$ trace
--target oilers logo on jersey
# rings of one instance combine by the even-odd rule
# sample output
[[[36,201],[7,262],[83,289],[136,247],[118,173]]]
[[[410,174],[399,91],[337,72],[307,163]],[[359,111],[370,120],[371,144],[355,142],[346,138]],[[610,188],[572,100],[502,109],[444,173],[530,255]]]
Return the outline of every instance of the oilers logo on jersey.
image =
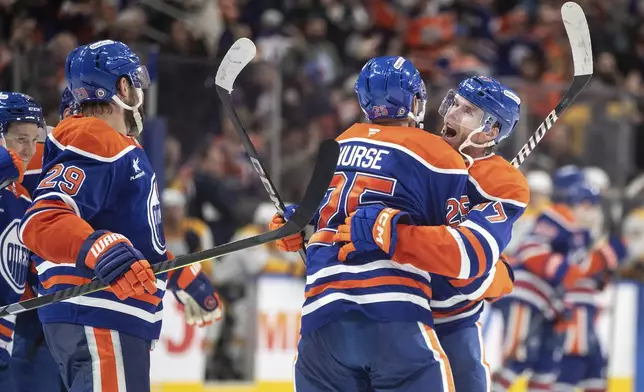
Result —
[[[29,255],[29,251],[20,241],[18,235],[18,227],[21,219],[15,219],[7,225],[0,236],[0,272],[3,278],[12,289],[17,293],[21,293],[24,289],[28,269]]]
[[[154,174],[151,180],[150,192],[148,198],[148,209],[147,213],[148,217],[148,221],[151,231],[151,242],[156,252],[161,255],[165,254],[166,250],[165,239],[162,226],[160,197],[156,180],[156,175]],[[137,167],[138,159],[135,159],[135,167]]]

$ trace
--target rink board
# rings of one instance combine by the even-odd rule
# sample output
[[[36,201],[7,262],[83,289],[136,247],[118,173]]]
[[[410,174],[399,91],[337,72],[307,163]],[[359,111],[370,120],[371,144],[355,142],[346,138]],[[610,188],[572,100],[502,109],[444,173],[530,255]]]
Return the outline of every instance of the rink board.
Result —
[[[189,384],[167,384],[153,387],[152,392],[292,392],[293,388],[291,382],[268,382],[264,383],[259,383],[255,385],[246,385],[242,384],[234,385],[215,385]],[[633,391],[632,381],[628,379],[613,379],[610,383],[608,392],[629,392]],[[524,382],[516,384],[509,392],[522,392],[526,391]]]
[[[239,391],[280,392],[292,391],[291,379],[300,323],[299,317],[304,289],[303,282],[291,278],[259,278],[257,289],[257,348],[254,360],[256,380],[255,384],[209,384],[204,386],[202,381],[205,357],[200,342],[203,338],[203,330],[186,326],[171,296],[165,296],[164,303],[168,313],[173,313],[171,317],[165,317],[161,343],[152,353],[152,380],[155,392],[235,392]],[[605,310],[598,319],[598,334],[604,348],[610,350],[612,354],[609,366],[610,392],[621,392],[644,391],[642,376],[644,372],[644,351],[641,343],[644,339],[644,288],[630,283],[620,283],[614,288],[609,286],[600,301]],[[486,358],[493,370],[501,364],[499,356],[502,334],[502,322],[499,314],[488,310],[480,317],[483,324],[486,348]],[[525,391],[524,383],[518,383],[512,392]]]

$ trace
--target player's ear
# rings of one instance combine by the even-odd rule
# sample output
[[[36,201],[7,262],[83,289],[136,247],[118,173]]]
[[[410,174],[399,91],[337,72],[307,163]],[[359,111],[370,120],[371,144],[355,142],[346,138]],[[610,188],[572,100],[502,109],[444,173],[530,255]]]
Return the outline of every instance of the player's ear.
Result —
[[[126,77],[121,77],[118,82],[118,89],[117,91],[119,95],[123,98],[127,98],[129,96],[129,92],[130,86]]]
[[[500,130],[497,124],[491,128],[491,129],[486,135],[489,140],[491,140],[495,139],[498,135]]]

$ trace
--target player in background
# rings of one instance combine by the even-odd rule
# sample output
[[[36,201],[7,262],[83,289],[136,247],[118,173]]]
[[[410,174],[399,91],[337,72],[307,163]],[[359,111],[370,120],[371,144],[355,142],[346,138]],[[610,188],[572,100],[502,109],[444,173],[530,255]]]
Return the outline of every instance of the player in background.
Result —
[[[497,302],[497,306],[503,313],[505,329],[502,368],[493,375],[493,391],[504,391],[510,388],[517,376],[528,370],[532,371],[528,384],[530,391],[550,390],[557,376],[557,367],[560,356],[563,334],[569,315],[561,299],[563,290],[570,290],[585,273],[579,265],[588,256],[588,232],[581,229],[575,212],[581,212],[574,207],[584,202],[582,187],[586,186],[583,174],[577,167],[567,166],[558,170],[553,176],[553,205],[545,209],[535,222],[533,228],[518,251],[515,269],[515,286],[512,294]]]
[[[42,326],[37,312],[25,312],[16,316],[14,343],[12,352],[11,363],[17,383],[17,391],[22,392],[53,392],[65,390],[57,364],[52,355],[46,342]],[[36,146],[36,150],[27,166],[22,184],[31,196],[37,185],[41,175],[45,136],[50,132],[46,130],[42,135],[42,131]],[[76,113],[78,107],[69,89],[65,87],[59,107],[59,117],[61,121],[65,118]],[[38,290],[38,274],[34,263],[30,263],[30,267],[27,278],[27,284],[21,300],[35,297]]]
[[[432,284],[428,269],[407,264],[397,255],[423,249],[422,237],[414,237],[414,225],[403,235],[399,223],[430,225],[446,225],[450,199],[459,200],[465,191],[467,173],[462,157],[439,137],[416,127],[423,118],[427,94],[420,74],[409,61],[401,57],[379,57],[368,61],[359,74],[355,87],[359,102],[369,122],[355,124],[337,138],[341,146],[341,154],[330,189],[314,220],[315,231],[307,246],[307,280],[294,382],[297,391],[355,391],[378,390],[415,391],[431,388],[436,391],[454,391],[451,369],[434,331],[431,307]],[[353,229],[364,232],[364,240],[351,243],[359,255],[351,254],[334,237],[351,214]],[[431,265],[431,269],[453,276],[468,275],[475,269],[459,259]],[[302,236],[296,235],[278,243],[281,249],[294,250],[302,244]],[[285,220],[275,215],[271,228],[279,227]],[[365,205],[379,205],[375,211],[358,208]],[[408,242],[402,247],[400,240]]]
[[[566,326],[563,344],[563,353],[556,382],[552,390],[556,392],[572,392],[578,387],[586,391],[607,391],[606,359],[597,335],[595,322],[601,310],[597,302],[599,296],[620,264],[625,261],[628,253],[625,241],[616,236],[606,239],[603,230],[603,214],[599,189],[587,183],[577,187],[575,198],[580,200],[573,208],[581,230],[586,233],[588,255],[579,265],[583,274],[563,295],[563,301],[570,315],[570,319]]]
[[[40,308],[39,313],[47,342],[59,366],[66,387],[74,391],[117,390],[150,390],[149,370],[152,341],[158,339],[161,327],[162,298],[166,287],[175,287],[188,295],[210,314],[217,312],[218,301],[212,292],[205,294],[200,288],[204,286],[194,268],[185,269],[168,281],[166,273],[155,277],[149,265],[167,260],[160,211],[159,194],[154,173],[145,153],[135,138],[143,128],[143,92],[149,81],[146,69],[140,65],[138,57],[123,43],[106,40],[76,48],[68,55],[65,68],[68,85],[79,105],[80,116],[72,116],[61,121],[47,138],[43,163],[43,177],[34,193],[34,201],[21,222],[19,234],[23,242],[38,256],[36,264],[40,281],[39,294],[49,294],[59,290],[87,283],[96,278],[109,285],[109,289]],[[194,319],[204,319],[199,312]]]
[[[543,210],[551,204],[551,200],[553,189],[552,179],[549,174],[544,171],[538,170],[527,172],[526,177],[530,191],[530,201],[524,213],[513,226],[512,237],[504,252],[511,257],[516,253],[525,236],[529,233],[533,226],[536,218]]]
[[[44,126],[41,106],[27,95],[11,92],[0,92],[0,134],[2,138],[2,146],[0,150],[0,177],[9,183],[0,192],[0,231],[2,235],[0,239],[2,257],[0,261],[0,304],[7,305],[18,301],[24,293],[29,265],[29,251],[18,238],[18,228],[20,221],[31,202],[29,194],[20,183],[25,169],[34,154],[40,128]],[[0,319],[0,391],[18,391],[17,377],[9,349],[14,333],[16,316],[7,316]],[[50,390],[55,390],[54,384]]]
[[[40,180],[42,170],[43,154],[46,136],[53,130],[53,127],[47,125],[41,134],[36,147],[36,151],[33,157],[30,161],[24,174],[24,178],[22,184],[32,195]],[[66,87],[61,95],[61,100],[59,104],[59,120],[61,121],[65,118],[77,113],[78,109],[78,104],[77,104],[68,88]]]

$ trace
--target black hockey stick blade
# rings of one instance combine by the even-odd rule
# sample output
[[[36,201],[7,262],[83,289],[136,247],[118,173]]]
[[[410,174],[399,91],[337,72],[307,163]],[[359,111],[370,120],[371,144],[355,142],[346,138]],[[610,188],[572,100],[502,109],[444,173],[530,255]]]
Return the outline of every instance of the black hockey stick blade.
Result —
[[[250,138],[233,105],[231,93],[236,79],[247,64],[251,62],[256,53],[256,48],[253,42],[247,38],[240,38],[233,44],[224,57],[217,71],[216,78],[216,90],[225,109],[248,155],[254,169],[260,177],[262,183],[268,194],[270,199],[280,215],[284,216],[285,205],[268,173],[266,169],[260,160],[257,152]],[[302,249],[297,252],[305,263],[306,261],[306,252]]]
[[[573,2],[566,2],[561,8],[562,19],[569,41],[573,58],[574,74],[574,78],[571,86],[554,109],[549,113],[534,133],[520,150],[512,161],[513,166],[518,168],[559,118],[572,103],[588,83],[592,77],[593,71],[593,64],[592,49],[590,35],[586,18],[582,8],[577,4]]]
[[[312,219],[326,194],[335,171],[340,149],[338,143],[333,140],[325,140],[319,147],[318,156],[312,176],[303,198],[291,219],[278,229],[195,253],[152,265],[152,270],[157,274],[181,268],[213,258],[267,243],[301,232]],[[82,295],[102,290],[109,287],[100,281],[96,280],[87,284],[66,289],[47,295],[0,307],[0,317],[20,313]]]

